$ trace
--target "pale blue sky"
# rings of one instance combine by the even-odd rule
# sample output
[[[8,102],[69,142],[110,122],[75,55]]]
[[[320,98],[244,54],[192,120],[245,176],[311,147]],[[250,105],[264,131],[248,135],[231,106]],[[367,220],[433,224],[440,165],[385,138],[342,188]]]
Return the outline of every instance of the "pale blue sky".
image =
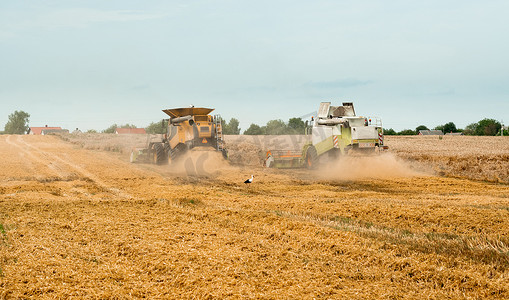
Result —
[[[262,125],[271,119],[287,119],[316,111],[320,101],[354,101],[358,115],[381,115],[386,126],[399,130],[424,124],[431,127],[452,121],[460,128],[486,117],[509,121],[509,1],[408,1],[149,1],[0,1],[0,128],[4,126],[10,113],[16,110],[24,110],[31,114],[30,125],[102,130],[113,124],[133,123],[141,128],[166,116],[161,109],[190,105],[213,107],[227,119],[237,117],[245,130],[251,122]]]

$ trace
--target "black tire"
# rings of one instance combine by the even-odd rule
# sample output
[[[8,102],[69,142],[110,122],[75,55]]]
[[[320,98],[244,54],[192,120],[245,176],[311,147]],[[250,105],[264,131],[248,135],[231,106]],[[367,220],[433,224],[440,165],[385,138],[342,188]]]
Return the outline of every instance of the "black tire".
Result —
[[[306,167],[309,169],[316,169],[318,164],[318,157],[317,152],[314,146],[311,146],[307,149],[306,154]]]
[[[171,157],[171,149],[168,143],[164,143],[163,146],[166,156],[167,163],[171,163],[172,158]]]
[[[177,159],[187,151],[187,146],[184,144],[178,144],[175,148],[171,149],[170,154],[170,158],[172,162],[176,161]]]
[[[166,152],[162,143],[156,143],[153,148],[154,152],[154,162],[158,165],[160,165],[168,163],[168,156]]]

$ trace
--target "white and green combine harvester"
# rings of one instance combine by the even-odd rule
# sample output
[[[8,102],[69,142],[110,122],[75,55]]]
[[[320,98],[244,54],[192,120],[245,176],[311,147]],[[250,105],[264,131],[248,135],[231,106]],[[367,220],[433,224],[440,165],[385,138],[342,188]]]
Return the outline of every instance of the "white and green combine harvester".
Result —
[[[377,117],[370,117],[356,116],[353,103],[349,102],[344,102],[342,106],[332,106],[330,102],[322,102],[319,108],[317,117],[311,119],[312,124],[311,135],[311,141],[305,144],[302,149],[298,151],[292,150],[270,150],[266,153],[265,166],[277,168],[297,168],[304,167],[311,168],[316,168],[324,154],[333,158],[343,155],[369,155],[379,153],[379,151],[389,149],[384,143],[383,129],[381,119]]]

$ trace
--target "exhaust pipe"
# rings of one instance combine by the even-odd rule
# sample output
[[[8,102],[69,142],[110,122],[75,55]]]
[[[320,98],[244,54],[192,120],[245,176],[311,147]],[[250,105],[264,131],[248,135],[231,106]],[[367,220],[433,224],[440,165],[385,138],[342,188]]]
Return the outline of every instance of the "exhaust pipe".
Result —
[[[191,115],[187,115],[189,116],[177,117],[179,118],[173,118],[170,120],[171,124],[179,123],[190,120],[193,118]]]
[[[347,128],[348,126],[348,120],[343,118],[338,118],[334,119],[319,119],[317,120],[317,124],[322,125],[333,126],[339,124],[344,124]]]

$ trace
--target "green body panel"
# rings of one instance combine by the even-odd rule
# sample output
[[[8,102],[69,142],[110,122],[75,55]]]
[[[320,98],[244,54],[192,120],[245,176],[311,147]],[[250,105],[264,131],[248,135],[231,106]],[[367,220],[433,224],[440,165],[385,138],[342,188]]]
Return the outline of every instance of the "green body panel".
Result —
[[[345,147],[352,144],[351,133],[351,129],[349,128],[341,127],[341,135],[338,140],[339,144],[339,148],[341,152],[341,154],[345,154]]]
[[[315,144],[314,146],[317,152],[318,157],[319,156],[333,148],[333,137],[331,136],[327,138],[319,143]]]
[[[341,130],[341,135],[338,135],[338,147],[340,150],[343,155],[345,152],[345,148],[348,146],[352,144],[351,133],[351,129],[340,126],[337,128]],[[329,151],[334,148],[333,137],[333,135],[326,139],[321,142],[314,145],[317,151],[318,156],[319,156]]]
[[[301,156],[298,158],[284,159],[280,159],[274,160],[273,165],[274,168],[282,169],[291,168],[299,168],[303,166],[304,162]]]

